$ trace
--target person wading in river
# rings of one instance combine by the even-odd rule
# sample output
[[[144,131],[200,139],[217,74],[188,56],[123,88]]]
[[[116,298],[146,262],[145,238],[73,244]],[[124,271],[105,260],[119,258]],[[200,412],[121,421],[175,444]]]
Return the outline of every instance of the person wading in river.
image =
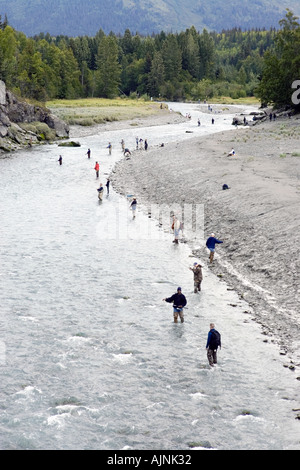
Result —
[[[96,163],[94,169],[96,173],[96,178],[100,177],[99,176],[99,167],[100,169],[99,164],[96,160]]]
[[[219,346],[221,350],[221,337],[220,333],[216,330],[215,331],[215,327],[214,323],[210,323],[210,330],[208,334],[206,346],[207,354],[208,361],[210,366],[214,367],[214,364],[217,364],[217,350]]]
[[[106,185],[107,191],[107,195],[109,195],[109,191],[110,179],[107,179]]]
[[[100,187],[97,189],[98,193],[98,198],[101,202],[103,198],[103,193],[104,189],[102,183],[100,183]]]
[[[178,323],[178,316],[180,316],[181,322],[182,324],[184,321],[183,308],[184,308],[187,302],[186,297],[182,294],[181,287],[177,287],[177,292],[170,297],[168,298],[163,299],[163,301],[165,301],[169,303],[173,303],[173,309],[174,323]]]
[[[203,278],[202,271],[202,267],[199,263],[195,262],[192,267],[188,268],[194,273],[194,293],[196,293],[199,291],[201,291],[201,283]]]
[[[130,207],[132,211],[133,217],[134,220],[136,216],[137,201],[136,198],[133,198],[133,202],[132,200]]]
[[[172,229],[174,232],[174,238],[173,243],[178,244],[179,242],[179,235],[181,227],[181,223],[180,222],[174,214],[173,219],[172,225]]]

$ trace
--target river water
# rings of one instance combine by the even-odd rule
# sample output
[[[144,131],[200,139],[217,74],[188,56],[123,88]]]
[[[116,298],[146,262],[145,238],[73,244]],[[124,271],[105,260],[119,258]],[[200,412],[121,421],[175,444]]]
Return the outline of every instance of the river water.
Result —
[[[175,450],[187,448],[228,450],[299,449],[299,424],[292,409],[297,405],[297,382],[293,373],[285,367],[277,346],[265,340],[258,325],[252,320],[250,307],[204,266],[204,279],[201,294],[194,294],[192,275],[188,268],[194,260],[187,244],[173,245],[172,234],[162,229],[140,209],[134,221],[127,201],[113,190],[99,203],[96,190],[100,180],[104,183],[114,164],[121,156],[121,138],[133,149],[136,134],[147,139],[151,145],[205,133],[230,128],[233,116],[216,116],[215,127],[210,126],[211,115],[201,114],[196,106],[177,105],[179,110],[192,113],[192,120],[182,124],[107,132],[80,138],[81,148],[58,148],[56,144],[18,152],[0,160],[1,187],[0,344],[0,449],[149,449]],[[208,368],[205,346],[211,320],[222,335],[222,348],[218,355],[218,366]],[[176,291],[180,285],[188,301],[184,323],[174,324],[171,306],[161,300]],[[94,160],[100,161],[100,179],[95,179]],[[106,146],[111,140],[114,152],[109,156]],[[89,146],[93,152],[90,160],[85,156]],[[197,116],[201,116],[201,128],[196,125]],[[57,162],[60,153],[63,157],[63,165]]]

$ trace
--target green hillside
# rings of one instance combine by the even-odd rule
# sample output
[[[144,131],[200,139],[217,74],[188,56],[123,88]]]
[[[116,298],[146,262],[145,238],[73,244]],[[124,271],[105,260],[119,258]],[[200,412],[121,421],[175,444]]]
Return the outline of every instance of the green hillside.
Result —
[[[65,35],[75,37],[81,35],[93,35],[101,29],[107,34],[111,31],[117,34],[123,34],[126,29],[144,35],[160,32],[180,32],[194,25],[199,32],[205,28],[209,31],[220,31],[238,27],[244,29],[277,27],[280,19],[284,16],[286,8],[290,8],[296,15],[300,16],[300,0],[230,0],[226,2],[222,0],[162,0],[38,0],[0,0],[0,13],[3,18],[6,14],[9,24],[14,28],[30,36],[44,32],[53,35]]]
[[[289,10],[279,23],[278,28],[245,30],[235,27],[218,33],[204,29],[201,33],[193,26],[178,33],[164,32],[148,35],[131,34],[128,28],[124,34],[105,33],[101,29],[93,36],[84,35],[73,37],[65,35],[54,36],[43,32],[31,38],[13,28],[2,18],[0,22],[0,80],[4,81],[9,89],[22,98],[43,102],[53,99],[108,98],[128,96],[134,99],[140,97],[172,101],[203,100],[226,96],[235,99],[258,96],[264,104],[271,103],[281,107],[289,106],[298,107],[298,91],[294,92],[299,82],[300,58],[300,25],[293,13]]]

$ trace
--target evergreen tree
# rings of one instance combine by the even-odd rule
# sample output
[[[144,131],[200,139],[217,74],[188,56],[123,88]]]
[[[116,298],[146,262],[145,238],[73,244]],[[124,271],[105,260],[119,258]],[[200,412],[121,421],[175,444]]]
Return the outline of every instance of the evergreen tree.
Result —
[[[47,97],[45,83],[46,73],[46,69],[40,53],[36,49],[36,44],[34,40],[30,39],[26,42],[26,46],[22,53],[18,66],[18,75],[17,82],[23,96],[37,100],[46,101]]]
[[[66,42],[63,39],[60,43],[59,51],[60,57],[60,75],[61,83],[59,95],[59,98],[66,99],[70,99],[79,98],[82,94],[82,89],[80,83],[80,71],[77,62],[71,49],[68,47]]]
[[[134,46],[131,33],[129,29],[126,29],[123,37],[120,41],[120,45],[125,55],[129,55],[133,53],[134,49]]]
[[[0,78],[6,83],[9,88],[15,86],[16,77],[17,57],[17,41],[15,33],[13,29],[9,25],[3,29],[0,29]]]
[[[173,81],[178,79],[182,68],[182,55],[176,38],[173,34],[169,34],[163,43],[161,51],[162,56],[164,65],[165,80]]]
[[[3,22],[2,19],[2,15],[0,15],[0,28],[1,30],[5,30],[5,29],[8,25],[8,21],[6,13]]]
[[[162,58],[161,53],[157,51],[154,54],[154,58],[153,58],[150,71],[148,75],[148,92],[151,97],[160,97],[160,91],[161,87],[164,83],[165,73],[164,68],[164,64]]]
[[[37,49],[41,55],[42,60],[44,64],[45,70],[45,93],[48,98],[57,98],[60,94],[61,81],[60,72],[60,52],[58,48],[53,44],[49,43],[46,39],[42,39],[37,42]]]
[[[199,37],[199,57],[200,61],[199,68],[199,79],[208,78],[213,78],[214,67],[215,53],[215,48],[213,38],[205,28],[202,33]]]
[[[122,36],[117,37],[111,32],[107,37],[101,28],[93,38],[85,36],[72,38],[62,35],[55,37],[42,33],[31,39],[7,25],[7,18],[3,22],[0,16],[0,79],[4,80],[8,87],[26,97],[44,100],[50,98],[72,98],[94,96],[113,97],[122,93],[128,95],[132,93],[147,94],[151,96],[177,100],[226,95],[234,97],[252,95],[260,79],[258,92],[262,101],[279,105],[290,104],[293,82],[299,80],[300,60],[299,20],[289,11],[280,24],[281,29],[277,32],[274,28],[267,31],[253,30],[243,32],[239,27],[220,33],[203,31],[200,35],[193,26],[180,34],[164,33],[143,37],[138,34],[132,35],[128,28]]]
[[[113,36],[102,37],[102,39],[99,46],[96,60],[97,66],[97,79],[98,95],[107,98],[111,98],[118,95],[120,82],[121,70],[118,60],[118,46],[116,38]]]
[[[198,36],[196,31],[194,27],[188,29],[185,34],[182,54],[183,56],[183,69],[187,70],[193,78],[200,78],[200,58],[199,51]]]
[[[267,51],[264,57],[264,64],[261,81],[257,89],[257,93],[263,103],[268,104],[272,104],[276,106],[292,106],[292,85],[294,81],[299,79],[300,63],[300,26],[296,18],[290,10],[287,10],[286,17],[279,22],[282,28],[277,34],[275,38],[275,47],[271,50]]]

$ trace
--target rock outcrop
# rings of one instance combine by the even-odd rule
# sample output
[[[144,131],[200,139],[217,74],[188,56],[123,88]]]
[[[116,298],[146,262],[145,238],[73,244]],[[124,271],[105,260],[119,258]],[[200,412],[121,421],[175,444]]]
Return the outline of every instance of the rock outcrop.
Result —
[[[69,126],[51,113],[51,111],[44,107],[30,104],[17,98],[14,94],[7,89],[5,83],[0,80],[0,152],[16,150],[45,141],[53,141],[57,139],[69,138]]]

